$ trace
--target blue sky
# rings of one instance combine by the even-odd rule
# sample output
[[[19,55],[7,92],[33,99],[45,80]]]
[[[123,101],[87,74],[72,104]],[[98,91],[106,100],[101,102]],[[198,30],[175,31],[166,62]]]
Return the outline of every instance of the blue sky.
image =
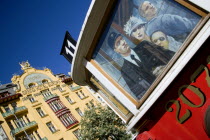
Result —
[[[44,67],[51,69],[54,74],[61,73],[67,74],[70,70],[70,65],[68,62],[60,53],[64,37],[66,31],[69,31],[73,38],[77,41],[83,23],[87,12],[91,2],[91,0],[24,0],[1,0],[0,3],[0,65],[1,63],[0,72],[0,80],[2,84],[10,83],[12,78],[13,74],[21,74],[22,72],[19,62],[28,60],[32,67],[39,69],[41,69]]]

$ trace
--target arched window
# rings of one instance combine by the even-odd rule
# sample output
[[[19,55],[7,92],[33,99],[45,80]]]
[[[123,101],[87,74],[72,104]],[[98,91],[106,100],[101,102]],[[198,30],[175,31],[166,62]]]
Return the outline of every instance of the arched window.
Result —
[[[48,83],[48,81],[49,80],[46,79],[42,80],[42,84]]]
[[[27,86],[30,88],[35,87],[37,85],[35,83],[31,83]]]

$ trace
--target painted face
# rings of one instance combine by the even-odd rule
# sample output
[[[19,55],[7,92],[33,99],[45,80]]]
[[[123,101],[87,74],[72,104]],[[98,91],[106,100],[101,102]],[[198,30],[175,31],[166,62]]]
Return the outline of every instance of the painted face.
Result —
[[[140,26],[138,27],[132,31],[131,36],[135,38],[140,41],[144,39],[145,35],[145,27],[144,26]]]
[[[157,12],[157,8],[151,3],[148,1],[144,1],[141,7],[141,10],[144,14],[146,18],[151,18],[155,16]]]
[[[151,37],[152,42],[157,45],[161,46],[167,49],[168,49],[169,43],[166,36],[163,32],[159,31],[158,31],[154,33],[153,33]]]
[[[124,37],[121,36],[117,37],[117,38],[115,42],[115,49],[114,50],[118,53],[122,54],[126,54],[126,53],[130,52],[130,48],[126,42],[123,38]]]

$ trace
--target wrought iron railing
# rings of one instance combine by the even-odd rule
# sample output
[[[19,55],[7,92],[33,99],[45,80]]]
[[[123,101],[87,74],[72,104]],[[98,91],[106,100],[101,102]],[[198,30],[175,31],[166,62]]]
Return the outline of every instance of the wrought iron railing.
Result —
[[[15,135],[19,133],[32,127],[37,125],[38,124],[34,121],[33,121],[31,122],[30,122],[26,124],[22,127],[15,128],[14,130],[11,130],[11,132],[14,136]]]
[[[55,94],[51,94],[51,95],[44,97],[45,102],[46,101],[54,97],[55,97],[59,96]]]
[[[16,107],[15,109],[7,111],[8,112],[2,113],[2,116],[5,118],[18,112],[20,112],[28,109],[24,106],[21,107]]]

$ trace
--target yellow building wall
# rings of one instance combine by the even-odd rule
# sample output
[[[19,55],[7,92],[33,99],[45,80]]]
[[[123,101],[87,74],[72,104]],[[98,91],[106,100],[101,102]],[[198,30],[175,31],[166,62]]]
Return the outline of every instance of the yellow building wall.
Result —
[[[85,88],[77,85],[71,81],[70,83],[66,84],[59,78],[54,76],[50,69],[38,70],[31,67],[24,69],[23,75],[17,75],[12,77],[12,82],[18,85],[17,93],[21,93],[22,95],[19,100],[15,100],[18,108],[24,106],[28,109],[26,114],[30,121],[34,121],[38,124],[38,128],[34,128],[34,130],[37,129],[37,131],[42,138],[46,137],[49,140],[59,140],[63,138],[65,140],[77,140],[77,137],[72,132],[80,128],[79,124],[67,129],[59,119],[50,107],[45,101],[43,96],[40,91],[47,89],[53,94],[56,94],[59,98],[63,105],[67,107],[70,111],[73,116],[79,121],[81,120],[81,117],[76,110],[78,108],[84,113],[85,109],[88,109],[86,105],[88,102],[89,106],[91,101],[96,105],[98,101],[94,98],[90,92]],[[30,88],[24,86],[24,81],[28,75],[32,74],[41,74],[45,75],[51,79],[48,83],[39,85],[34,82],[36,85]],[[45,123],[51,122],[57,130],[55,133],[52,133]],[[10,136],[10,129],[6,123],[3,123],[2,125],[8,136],[12,139]],[[47,116],[41,117],[35,108],[39,108],[40,106],[42,110]],[[67,95],[75,102],[71,104],[66,98]],[[35,101],[31,102],[27,96],[31,95]],[[5,118],[0,115],[0,119],[6,122]],[[33,82],[33,78],[36,82],[36,77],[31,77],[31,82]],[[78,90],[71,90],[71,88],[74,88],[78,86]],[[81,100],[76,93],[79,93],[82,98]],[[58,90],[58,86],[62,88],[62,90]],[[84,93],[84,97],[80,92],[80,91]],[[1,107],[3,112],[4,109]]]

